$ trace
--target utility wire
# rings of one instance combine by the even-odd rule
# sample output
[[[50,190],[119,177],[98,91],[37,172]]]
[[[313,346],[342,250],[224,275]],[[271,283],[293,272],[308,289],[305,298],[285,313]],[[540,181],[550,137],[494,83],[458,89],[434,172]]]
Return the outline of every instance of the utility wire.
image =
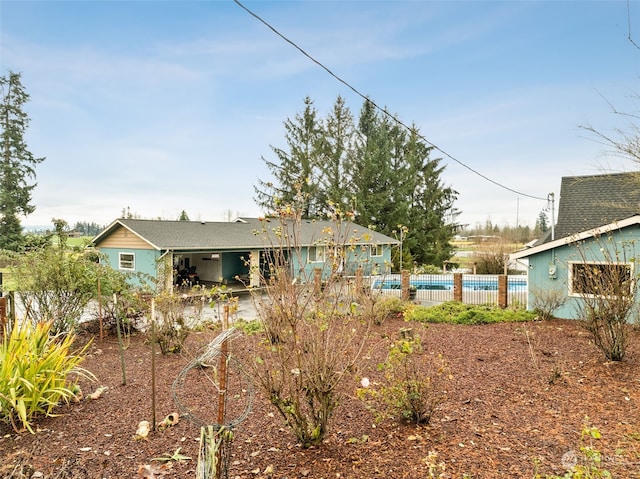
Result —
[[[255,13],[245,6],[238,0],[234,0],[235,3],[249,14],[262,23],[277,35],[296,49],[306,57],[325,71],[331,76],[344,85],[356,94],[373,105],[378,110],[392,119],[407,130],[415,132],[424,142],[440,152],[445,156],[483,179],[499,187],[518,195],[538,200],[547,201],[547,198],[540,197],[521,192],[502,184],[497,181],[492,179],[459,160],[435,144],[430,141],[414,128],[410,127],[396,117],[390,114],[386,109],[382,108],[372,100],[346,81],[340,77],[322,63],[309,54],[302,48],[281,33],[274,27]]]
[[[628,19],[627,17],[628,25],[628,39],[631,43],[634,46],[639,49],[640,49],[640,45],[639,45],[633,40],[631,32],[631,17],[630,8],[631,10],[630,4],[630,0],[627,0],[627,13]]]

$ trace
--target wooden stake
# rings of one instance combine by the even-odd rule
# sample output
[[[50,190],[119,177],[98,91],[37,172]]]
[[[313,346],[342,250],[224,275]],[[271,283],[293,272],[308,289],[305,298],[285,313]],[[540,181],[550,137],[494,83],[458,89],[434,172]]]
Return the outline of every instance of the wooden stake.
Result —
[[[117,304],[117,296],[115,292],[113,296],[114,300],[114,310],[118,340],[120,357],[121,361],[122,376],[123,380],[122,381],[122,385],[126,385],[126,374],[124,356],[124,350],[120,325]]]
[[[218,434],[224,426],[225,409],[227,378],[227,363],[228,341],[224,340],[221,345],[221,353],[219,361],[218,374],[219,379],[218,396],[218,411],[217,422],[220,428]],[[216,474],[219,479],[222,473],[222,442],[222,438],[220,438],[220,445],[217,451],[217,463]],[[223,318],[223,332],[227,331],[229,319],[229,305],[225,303]]]
[[[155,360],[155,354],[156,356],[155,347],[156,342],[155,319],[155,300],[156,299],[152,298],[151,303],[151,311],[150,315],[151,325],[151,370],[152,406],[152,428],[155,432],[156,428],[156,386],[155,381],[156,377]]]
[[[98,299],[99,321],[99,338],[102,343],[103,340],[103,324],[102,307],[101,286],[101,282],[100,277],[99,275],[97,281]]]

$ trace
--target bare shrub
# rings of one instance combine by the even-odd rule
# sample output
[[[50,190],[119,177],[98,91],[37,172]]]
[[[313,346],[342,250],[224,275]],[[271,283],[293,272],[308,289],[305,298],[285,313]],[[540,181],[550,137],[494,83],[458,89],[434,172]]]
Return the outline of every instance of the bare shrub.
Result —
[[[478,246],[472,257],[472,260],[475,266],[474,270],[474,274],[504,274],[507,266],[509,252],[506,247],[502,242],[496,242],[490,241]]]
[[[533,287],[531,290],[533,296],[533,300],[531,305],[533,310],[541,320],[549,320],[553,318],[553,313],[559,308],[566,304],[568,298],[565,292],[560,289],[547,289]]]
[[[85,329],[95,334],[98,330],[100,324],[105,333],[110,334],[117,334],[117,328],[120,327],[126,343],[131,335],[137,332],[141,331],[145,328],[150,307],[150,295],[142,292],[131,289],[123,289],[119,294],[103,295],[100,299],[100,307],[94,310],[92,314],[92,320],[83,325]]]
[[[635,241],[616,241],[611,233],[605,237],[597,236],[591,243],[579,242],[577,248],[579,260],[570,264],[570,291],[580,297],[577,308],[583,320],[582,324],[589,332],[595,344],[609,361],[620,361],[624,358],[628,342],[628,331],[632,322],[637,322],[637,308],[635,300],[638,287],[638,282],[633,268],[635,260]]]
[[[357,314],[353,292],[339,274],[345,254],[358,248],[357,242],[340,212],[335,212],[334,226],[314,240],[314,244],[321,245],[326,253],[322,271],[317,270],[305,280],[304,271],[292,272],[292,266],[297,258],[297,265],[306,264],[302,255],[300,232],[300,215],[294,208],[287,206],[278,211],[276,219],[265,220],[263,230],[258,232],[269,244],[269,254],[264,265],[252,274],[260,274],[265,287],[263,294],[253,293],[258,316],[265,334],[256,346],[256,354],[253,370],[258,383],[304,448],[320,444],[327,433],[329,422],[339,403],[340,395],[337,387],[354,369],[368,336],[370,321],[366,315]]]
[[[156,323],[155,335],[162,354],[177,353],[181,352],[189,332],[188,328],[186,327],[184,315],[184,305],[181,296],[165,290],[160,292],[155,298],[155,305],[157,314],[155,319]]]

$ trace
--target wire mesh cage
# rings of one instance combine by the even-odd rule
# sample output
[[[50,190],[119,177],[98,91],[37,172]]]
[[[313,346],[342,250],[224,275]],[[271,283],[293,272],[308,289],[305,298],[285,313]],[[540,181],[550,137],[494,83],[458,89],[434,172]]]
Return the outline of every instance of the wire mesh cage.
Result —
[[[178,375],[172,385],[172,396],[180,414],[200,428],[200,447],[196,479],[227,478],[234,429],[249,416],[253,402],[254,388],[251,379],[240,361],[228,352],[228,343],[240,333],[232,328],[223,331],[208,345],[202,353],[188,364]],[[197,395],[192,392],[200,389],[203,382],[211,386],[211,395]]]

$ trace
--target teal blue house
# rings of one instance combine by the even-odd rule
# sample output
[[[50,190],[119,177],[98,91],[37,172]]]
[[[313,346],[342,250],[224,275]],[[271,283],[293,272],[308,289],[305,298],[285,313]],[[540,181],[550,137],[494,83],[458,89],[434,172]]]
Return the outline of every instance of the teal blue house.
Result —
[[[618,277],[638,278],[640,262],[640,214],[607,225],[539,245],[510,255],[512,260],[528,259],[528,278],[529,292],[528,305],[533,304],[536,295],[556,294],[564,297],[565,303],[552,313],[555,317],[569,319],[579,319],[578,314],[580,310],[577,304],[585,294],[598,294],[598,292],[585,290],[582,271],[587,266],[600,268],[607,276]],[[606,272],[612,268],[622,269],[623,273],[610,274]]]
[[[360,268],[365,275],[390,273],[392,248],[400,243],[396,239],[347,221],[340,223],[322,220],[304,220],[297,222],[282,222],[276,219],[239,218],[231,222],[174,221],[131,219],[117,219],[93,239],[92,243],[114,269],[132,273],[142,273],[155,284],[167,286],[181,282],[212,284],[224,284],[241,279],[244,284],[259,287],[261,279],[268,276],[271,259],[276,254],[284,255],[292,276],[302,282],[310,282],[318,271],[324,278],[333,272],[351,276]]]
[[[631,289],[640,274],[640,177],[637,172],[616,174],[570,177],[562,178],[561,192],[557,224],[545,237],[531,247],[510,255],[510,261],[528,264],[528,304],[531,310],[536,296],[557,295],[565,302],[553,312],[555,317],[567,319],[579,319],[580,303],[586,295],[598,295],[599,291],[590,291],[584,279],[585,268],[595,269],[610,277],[627,278]]]

